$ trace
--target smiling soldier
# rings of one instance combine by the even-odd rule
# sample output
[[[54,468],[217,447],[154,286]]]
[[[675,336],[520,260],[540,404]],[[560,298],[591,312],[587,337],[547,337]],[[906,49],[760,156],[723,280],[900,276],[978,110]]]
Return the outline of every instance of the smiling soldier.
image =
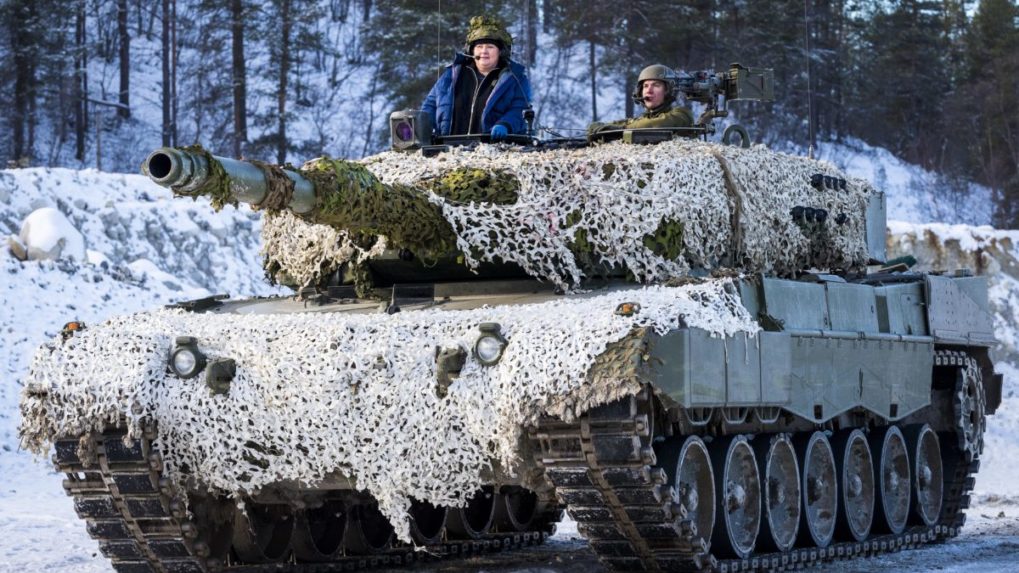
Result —
[[[471,21],[465,44],[465,53],[457,53],[453,63],[446,68],[431,90],[421,108],[431,116],[437,135],[489,134],[493,140],[502,140],[509,134],[522,134],[527,131],[522,112],[530,105],[531,88],[524,66],[510,59],[512,38],[500,21],[489,17],[473,17]]]

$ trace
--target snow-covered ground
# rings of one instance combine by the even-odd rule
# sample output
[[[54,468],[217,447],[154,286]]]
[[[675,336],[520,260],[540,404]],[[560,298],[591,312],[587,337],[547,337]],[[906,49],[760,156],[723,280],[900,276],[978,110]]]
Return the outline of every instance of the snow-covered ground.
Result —
[[[265,295],[278,291],[264,283],[258,252],[259,218],[248,210],[228,208],[216,215],[205,203],[171,199],[170,194],[140,176],[43,168],[0,171],[0,571],[109,572],[112,568],[85,531],[48,460],[35,460],[17,448],[18,403],[22,380],[35,349],[71,319],[95,324],[110,316],[221,292],[237,295]],[[828,571],[976,570],[1019,571],[1012,556],[1019,541],[1019,481],[1014,478],[1019,461],[1019,365],[1003,361],[998,367],[1007,380],[1002,407],[989,421],[986,450],[966,531],[956,542],[921,552],[906,552],[862,563],[825,566]],[[978,266],[995,272],[991,298],[998,311],[998,335],[1006,345],[1001,355],[1015,361],[1019,327],[1013,303],[1019,304],[1018,232],[1003,232],[984,227],[920,225],[930,212],[921,208],[929,199],[915,195],[916,181],[928,176],[877,151],[834,146],[830,159],[857,175],[884,178],[889,197],[889,218],[901,221],[889,227],[903,249],[918,250],[922,244],[945,265]],[[7,235],[17,235],[26,216],[40,207],[55,207],[82,236],[85,259],[20,262],[7,247]],[[565,523],[550,545],[522,556],[461,563],[459,571],[601,571],[572,523]],[[52,243],[61,235],[68,236],[66,252],[81,251],[58,219],[42,218],[34,230]],[[983,224],[990,219],[990,204],[984,201],[952,223]]]

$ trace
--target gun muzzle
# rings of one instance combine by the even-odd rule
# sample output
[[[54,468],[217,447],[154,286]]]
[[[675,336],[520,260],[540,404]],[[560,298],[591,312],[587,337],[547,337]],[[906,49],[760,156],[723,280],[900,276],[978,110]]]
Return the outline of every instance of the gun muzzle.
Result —
[[[257,205],[261,204],[272,190],[270,185],[278,185],[278,181],[268,182],[262,169],[250,162],[215,156],[205,153],[173,148],[163,147],[152,152],[142,164],[142,172],[157,184],[172,189],[175,194],[192,197],[210,194],[220,195],[209,190],[217,184],[227,187],[226,199]],[[315,207],[315,191],[312,183],[294,171],[284,170],[285,175],[294,182],[294,191],[287,208],[297,213],[306,213]],[[225,173],[225,181],[215,182],[215,178],[222,177],[216,173]]]
[[[164,147],[153,151],[143,163],[142,170],[152,181],[162,186],[184,193],[190,188],[196,187],[208,177],[209,171],[209,164],[204,156],[172,148]]]

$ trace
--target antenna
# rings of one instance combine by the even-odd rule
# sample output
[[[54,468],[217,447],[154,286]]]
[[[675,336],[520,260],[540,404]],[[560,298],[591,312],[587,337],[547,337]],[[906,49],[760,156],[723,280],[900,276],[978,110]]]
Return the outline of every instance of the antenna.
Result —
[[[804,36],[807,61],[807,77],[808,81],[807,88],[808,110],[808,158],[813,159],[814,147],[814,123],[812,93],[812,73],[811,75],[812,61],[809,34],[808,0],[804,0],[804,26],[805,34]]]

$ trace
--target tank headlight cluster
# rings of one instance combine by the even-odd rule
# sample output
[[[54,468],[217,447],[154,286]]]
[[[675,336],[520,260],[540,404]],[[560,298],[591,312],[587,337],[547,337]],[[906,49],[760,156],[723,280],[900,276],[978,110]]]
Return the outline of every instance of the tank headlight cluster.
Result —
[[[497,323],[483,323],[478,326],[481,334],[476,341],[473,350],[474,357],[482,364],[486,366],[490,366],[496,364],[502,357],[508,342],[501,332],[501,326]]]
[[[206,357],[201,353],[197,346],[197,342],[194,337],[186,336],[181,336],[176,338],[175,345],[170,354],[170,367],[177,376],[184,379],[188,379],[194,377],[198,374],[205,368],[207,361]]]

